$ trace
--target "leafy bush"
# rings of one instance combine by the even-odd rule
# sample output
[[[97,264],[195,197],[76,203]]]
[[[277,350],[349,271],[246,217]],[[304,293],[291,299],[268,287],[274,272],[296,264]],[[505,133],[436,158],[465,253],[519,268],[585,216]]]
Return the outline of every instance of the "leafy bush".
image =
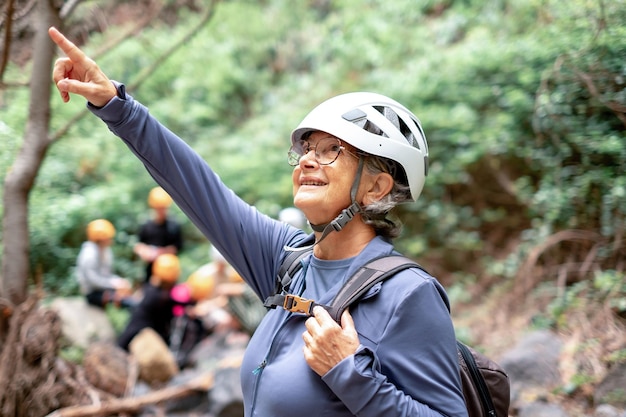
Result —
[[[239,195],[271,216],[291,203],[290,167],[284,161],[291,131],[308,110],[329,96],[352,90],[376,91],[393,97],[413,109],[423,123],[430,146],[430,171],[422,198],[415,204],[399,208],[397,214],[407,227],[397,246],[409,256],[417,257],[436,275],[475,284],[485,279],[515,278],[531,251],[559,230],[580,229],[597,232],[601,236],[593,262],[602,270],[616,270],[625,248],[619,241],[626,211],[625,64],[625,11],[618,2],[548,1],[525,0],[516,2],[384,1],[290,2],[271,0],[262,2],[236,1],[220,3],[215,18],[198,35],[162,62],[146,80],[134,79],[200,19],[197,15],[182,9],[174,28],[158,22],[97,61],[112,78],[129,83],[142,80],[141,88],[129,92],[150,107],[151,112],[192,145]],[[93,116],[80,119],[50,151],[32,194],[30,215],[33,270],[42,272],[50,291],[75,292],[70,276],[86,222],[96,217],[112,218],[119,232],[115,247],[121,273],[136,277],[139,266],[130,250],[137,228],[146,215],[144,198],[153,181],[133,155]],[[8,170],[26,121],[27,98],[24,91],[8,91],[0,103],[1,172]],[[74,113],[84,110],[79,98],[66,105],[53,99],[52,130],[60,129]],[[188,263],[204,263],[203,237],[179,214],[189,238]],[[541,261],[562,263],[568,254],[583,257],[590,253],[588,246],[573,252],[561,245],[559,254]],[[110,35],[92,35],[86,51],[95,51]],[[18,69],[9,68],[9,76],[20,77]]]

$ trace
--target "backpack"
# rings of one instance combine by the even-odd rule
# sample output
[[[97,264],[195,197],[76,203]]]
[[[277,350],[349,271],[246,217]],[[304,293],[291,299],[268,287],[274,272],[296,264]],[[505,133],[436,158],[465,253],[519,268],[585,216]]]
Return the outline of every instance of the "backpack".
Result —
[[[507,373],[494,361],[457,340],[457,347],[463,393],[469,417],[507,417],[510,401],[510,384]],[[353,276],[349,278],[328,306],[323,306],[338,323],[342,313],[350,304],[355,302],[377,283],[392,277],[395,273],[408,268],[418,268],[425,271],[419,264],[403,256],[389,255],[372,260],[358,270]],[[280,268],[274,294],[266,299],[265,306],[269,308],[281,307],[290,311],[312,315],[313,307],[319,304],[288,293],[292,277],[302,266],[301,261],[311,250],[289,252]]]

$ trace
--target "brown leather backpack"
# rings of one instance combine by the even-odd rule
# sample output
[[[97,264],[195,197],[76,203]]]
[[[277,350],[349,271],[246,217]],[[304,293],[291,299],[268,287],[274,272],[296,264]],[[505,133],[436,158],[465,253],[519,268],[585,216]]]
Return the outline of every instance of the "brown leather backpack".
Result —
[[[507,375],[499,365],[484,355],[458,341],[457,348],[459,356],[460,372],[464,397],[469,417],[507,417],[510,401],[510,383]]]

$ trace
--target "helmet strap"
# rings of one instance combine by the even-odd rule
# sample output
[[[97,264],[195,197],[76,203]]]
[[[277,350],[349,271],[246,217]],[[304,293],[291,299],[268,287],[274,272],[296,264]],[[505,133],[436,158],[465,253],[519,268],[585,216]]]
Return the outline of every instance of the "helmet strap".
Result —
[[[359,154],[359,162],[355,179],[352,185],[350,193],[351,201],[351,205],[342,211],[335,219],[330,222],[325,224],[315,225],[310,223],[311,228],[316,232],[322,232],[322,234],[318,240],[312,245],[296,248],[285,246],[285,249],[289,251],[298,251],[311,249],[318,244],[329,234],[333,231],[341,231],[345,226],[349,222],[355,217],[355,215],[361,212],[362,208],[356,200],[356,196],[361,179],[364,163],[364,157]]]

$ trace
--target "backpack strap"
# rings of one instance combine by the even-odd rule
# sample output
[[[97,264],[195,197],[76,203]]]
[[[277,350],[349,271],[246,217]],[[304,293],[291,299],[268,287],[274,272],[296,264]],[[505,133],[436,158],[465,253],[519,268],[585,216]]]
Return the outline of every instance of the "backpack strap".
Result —
[[[352,276],[348,279],[333,299],[327,309],[335,321],[340,322],[341,315],[346,308],[360,298],[371,288],[376,284],[385,280],[391,277],[402,270],[410,268],[417,268],[426,271],[419,264],[404,256],[398,255],[393,255],[389,256],[385,256],[372,260],[362,267]]]
[[[302,267],[301,261],[312,252],[312,247],[311,249],[302,251],[290,251],[285,258],[280,266],[277,277],[274,293],[265,299],[264,303],[264,307],[273,309],[279,306],[289,310],[293,307],[293,299],[289,300],[288,296],[292,296],[288,294],[289,288],[294,276]]]
[[[372,287],[377,283],[387,279],[403,269],[418,268],[425,271],[420,265],[406,257],[398,255],[384,256],[370,261],[359,269],[356,273],[347,280],[328,306],[288,293],[290,284],[294,276],[302,267],[301,260],[309,254],[310,250],[298,252],[289,252],[279,269],[276,288],[273,295],[266,298],[264,305],[267,308],[281,307],[289,311],[311,315],[314,307],[319,305],[327,309],[335,321],[340,322],[341,315],[346,308],[360,298]]]

